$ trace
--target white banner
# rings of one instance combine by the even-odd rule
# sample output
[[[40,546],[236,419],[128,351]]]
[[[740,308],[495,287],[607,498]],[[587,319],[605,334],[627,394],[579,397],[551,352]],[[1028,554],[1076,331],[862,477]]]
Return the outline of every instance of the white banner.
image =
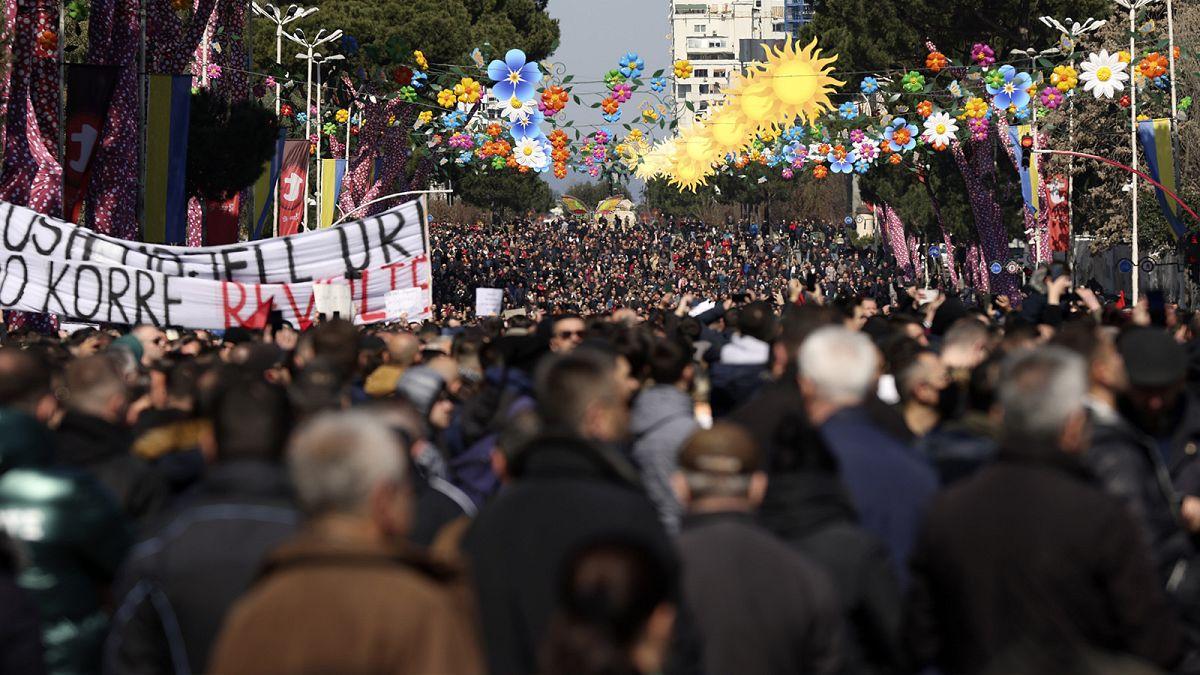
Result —
[[[498,316],[502,310],[503,293],[502,289],[480,287],[476,289],[476,317]]]
[[[350,287],[355,323],[368,323],[400,318],[389,314],[385,304],[385,294],[398,289],[419,288],[426,299],[423,313],[408,320],[422,320],[431,316],[432,292],[424,203],[413,201],[379,215],[330,228],[291,236],[224,246],[188,248],[118,240],[11,204],[0,203],[0,246],[0,308],[57,314],[63,317],[95,322],[140,323],[187,328],[221,329],[235,326],[262,327],[270,310],[282,310],[285,320],[304,330],[317,318],[313,287],[322,284],[336,283]]]

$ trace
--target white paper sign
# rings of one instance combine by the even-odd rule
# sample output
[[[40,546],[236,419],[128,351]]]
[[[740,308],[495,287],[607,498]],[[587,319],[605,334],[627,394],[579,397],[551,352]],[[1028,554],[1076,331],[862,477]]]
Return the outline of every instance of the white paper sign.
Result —
[[[717,305],[713,300],[705,300],[698,304],[689,311],[689,316],[694,317],[698,316],[712,309]]]
[[[476,288],[476,317],[493,316],[498,316],[501,312],[503,296],[503,290],[496,288]]]
[[[389,292],[385,296],[385,306],[389,319],[398,319],[402,316],[408,319],[413,319],[423,314],[426,303],[421,288],[407,288]]]
[[[324,314],[327,319],[332,319],[337,316],[348,321],[353,315],[353,304],[350,287],[343,284],[331,283],[313,284],[313,296],[316,313],[319,315]]]

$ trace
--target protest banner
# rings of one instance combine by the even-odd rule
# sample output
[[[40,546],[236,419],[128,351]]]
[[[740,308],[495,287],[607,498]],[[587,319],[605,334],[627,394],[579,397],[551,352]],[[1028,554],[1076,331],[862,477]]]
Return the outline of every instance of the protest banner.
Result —
[[[428,303],[421,288],[406,288],[389,292],[385,297],[385,310],[388,316],[388,320],[398,319],[404,317],[409,319],[426,314],[429,310]]]
[[[63,317],[101,322],[140,323],[187,328],[260,327],[270,309],[280,309],[289,323],[303,330],[317,318],[313,286],[337,280],[349,287],[354,306],[352,319],[358,324],[387,320],[384,298],[389,291],[416,287],[428,298],[431,274],[423,203],[413,201],[379,215],[319,231],[236,245],[189,248],[138,243],[116,239],[10,204],[0,204],[0,308],[58,314]],[[421,320],[430,316],[428,310],[409,319]]]

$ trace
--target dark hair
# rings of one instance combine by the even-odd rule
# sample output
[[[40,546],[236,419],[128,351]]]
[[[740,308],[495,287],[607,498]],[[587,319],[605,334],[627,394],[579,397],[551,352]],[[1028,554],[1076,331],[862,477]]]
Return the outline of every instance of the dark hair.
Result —
[[[541,648],[540,671],[546,675],[631,675],[638,673],[629,652],[657,607],[674,601],[677,580],[674,570],[647,544],[627,536],[599,540],[581,548],[568,559],[559,579],[559,606],[551,621]]]
[[[256,459],[277,460],[282,456],[292,425],[292,410],[286,391],[278,386],[267,382],[259,376],[230,370],[222,371],[217,389],[208,403],[211,407],[208,412],[212,422],[219,457],[223,460],[238,459]]]
[[[536,396],[542,421],[547,428],[562,432],[578,432],[588,407],[600,399],[617,395],[613,374],[616,367],[616,356],[590,348],[582,347],[571,352],[546,360],[537,375]]]
[[[649,376],[657,384],[673,385],[681,379],[686,368],[692,362],[691,357],[692,351],[690,345],[684,345],[678,340],[659,338],[654,341],[647,360]]]
[[[766,302],[756,301],[748,304],[742,308],[738,320],[738,328],[741,333],[769,343],[774,339],[777,327],[773,310]]]
[[[321,358],[338,370],[342,378],[348,379],[356,372],[358,364],[358,348],[359,338],[357,329],[349,321],[337,319],[320,324],[310,332],[314,355]]]
[[[0,348],[0,407],[11,407],[30,412],[40,399],[51,392],[51,381],[50,368],[33,353],[26,352],[10,347]]]

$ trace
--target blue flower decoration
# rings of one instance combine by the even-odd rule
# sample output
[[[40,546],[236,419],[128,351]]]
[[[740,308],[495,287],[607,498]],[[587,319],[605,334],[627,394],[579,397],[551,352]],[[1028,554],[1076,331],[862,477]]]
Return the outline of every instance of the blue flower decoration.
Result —
[[[656,92],[660,92],[664,91],[667,81],[665,77],[655,77],[650,80],[650,87],[652,91]]]
[[[849,151],[842,160],[839,161],[834,153],[829,153],[826,158],[829,163],[829,170],[835,173],[851,173],[854,169],[854,165],[857,160],[857,154],[853,151]]]
[[[864,160],[858,160],[854,165],[854,169],[857,173],[861,174],[865,174],[869,169],[870,164]]]
[[[359,49],[359,44],[356,38],[350,35],[343,35],[341,42],[341,49],[345,56],[352,57],[358,53]]]
[[[858,117],[858,106],[852,102],[848,101],[843,103],[839,107],[839,113],[842,118],[848,120],[852,120]]]
[[[804,128],[800,126],[792,126],[784,130],[782,137],[786,141],[795,143],[794,142],[802,141],[805,134]]]
[[[417,70],[413,70],[411,81],[411,85],[414,89],[423,87],[427,84],[428,76],[424,71]]]
[[[448,129],[453,130],[458,128],[464,124],[466,120],[466,113],[460,110],[456,110],[443,117],[443,125]]]
[[[520,49],[512,49],[507,52],[504,61],[494,60],[489,64],[487,72],[489,77],[495,82],[492,89],[493,94],[496,99],[502,101],[514,98],[524,101],[529,100],[534,96],[535,90],[534,86],[540,81],[542,76],[536,64],[532,63],[526,63],[526,55]]]
[[[458,163],[463,164],[467,164],[471,162],[474,157],[473,151],[469,150],[461,152],[457,159]]]
[[[1170,84],[1169,76],[1165,75],[1161,75],[1153,79],[1152,83],[1154,87],[1161,90],[1165,90],[1169,88]]]
[[[604,120],[609,123],[613,123],[617,122],[621,119],[622,113],[621,109],[618,108],[614,113],[601,115]]]
[[[544,115],[539,111],[535,110],[522,120],[518,120],[510,124],[510,133],[515,140],[520,140],[524,138],[539,138],[544,134],[540,126],[544,119]]]
[[[295,120],[297,123],[302,124],[306,122],[308,118],[307,112],[300,112],[295,114]]]
[[[908,151],[914,148],[919,134],[917,127],[914,125],[908,124],[904,118],[895,118],[892,123],[884,132],[883,137],[888,143],[890,149],[894,152]],[[901,129],[908,131],[908,139],[903,145],[894,140],[896,132]]]
[[[1015,113],[1015,118],[1020,121],[1027,120],[1030,116],[1030,110],[1028,106],[1017,109]]]
[[[1032,79],[1028,73],[1018,72],[1012,65],[1005,65],[1000,67],[999,71],[1004,77],[1002,84],[996,88],[988,84],[986,88],[989,94],[993,95],[993,105],[998,109],[1006,109],[1010,106],[1021,108],[1026,107],[1031,100],[1027,90],[1032,85]]]
[[[620,73],[628,79],[633,79],[640,76],[644,67],[644,62],[635,52],[628,52],[619,60]]]
[[[875,93],[880,89],[879,84],[876,78],[868,76],[863,79],[860,84],[860,90],[865,94],[871,94]]]

